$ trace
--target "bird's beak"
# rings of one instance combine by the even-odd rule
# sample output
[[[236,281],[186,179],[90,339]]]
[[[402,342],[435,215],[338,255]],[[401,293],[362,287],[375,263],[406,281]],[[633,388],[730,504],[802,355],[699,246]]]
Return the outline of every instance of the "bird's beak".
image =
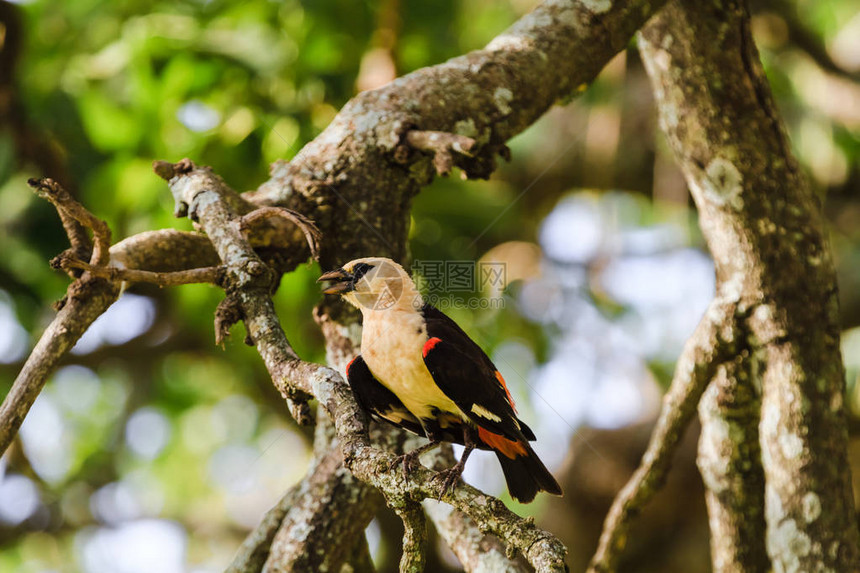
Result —
[[[322,274],[317,280],[317,282],[334,281],[334,283],[323,290],[323,294],[342,294],[354,290],[354,278],[352,274],[342,269],[339,269]]]

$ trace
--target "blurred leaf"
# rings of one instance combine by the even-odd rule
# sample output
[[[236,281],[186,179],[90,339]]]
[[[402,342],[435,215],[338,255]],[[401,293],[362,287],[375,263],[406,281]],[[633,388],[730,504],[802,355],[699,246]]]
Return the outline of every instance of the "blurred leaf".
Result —
[[[103,151],[112,151],[127,148],[134,148],[140,140],[143,130],[131,111],[118,104],[99,91],[95,90],[89,90],[80,96],[78,103],[84,127],[94,146]]]

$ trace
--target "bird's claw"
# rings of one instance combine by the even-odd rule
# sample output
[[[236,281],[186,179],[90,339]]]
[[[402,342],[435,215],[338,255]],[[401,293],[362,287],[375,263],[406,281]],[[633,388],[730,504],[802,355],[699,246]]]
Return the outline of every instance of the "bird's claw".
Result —
[[[404,454],[396,456],[395,460],[390,464],[388,470],[392,472],[399,464],[401,467],[402,473],[404,481],[408,481],[408,475],[420,465],[417,455],[413,452],[408,452]]]
[[[439,482],[439,500],[446,494],[451,492],[456,486],[461,477],[463,469],[458,464],[450,468],[438,472],[431,478],[435,481]]]

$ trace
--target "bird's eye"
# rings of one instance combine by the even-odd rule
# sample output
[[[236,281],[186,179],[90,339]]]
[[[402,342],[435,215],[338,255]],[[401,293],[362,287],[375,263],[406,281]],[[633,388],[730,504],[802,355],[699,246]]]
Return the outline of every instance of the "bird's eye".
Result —
[[[356,282],[360,280],[369,270],[373,268],[373,265],[368,264],[364,263],[357,263],[354,267],[352,271],[353,277],[353,281]]]

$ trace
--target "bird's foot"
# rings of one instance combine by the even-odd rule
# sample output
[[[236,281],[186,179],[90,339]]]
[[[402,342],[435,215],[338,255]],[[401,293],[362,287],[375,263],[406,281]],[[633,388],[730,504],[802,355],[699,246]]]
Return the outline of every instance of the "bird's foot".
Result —
[[[414,449],[411,451],[398,456],[395,459],[389,466],[389,471],[393,470],[397,465],[401,465],[403,474],[404,480],[408,481],[408,474],[420,466],[419,456],[424,453],[439,446],[441,442],[437,440],[431,440],[430,442]]]
[[[408,481],[408,475],[420,465],[419,456],[421,452],[415,450],[396,456],[395,460],[390,464],[388,470],[391,471],[400,465],[403,477],[405,481]]]
[[[432,479],[439,483],[439,500],[446,494],[451,492],[456,486],[462,475],[464,467],[464,464],[457,463],[451,468],[437,472]]]

